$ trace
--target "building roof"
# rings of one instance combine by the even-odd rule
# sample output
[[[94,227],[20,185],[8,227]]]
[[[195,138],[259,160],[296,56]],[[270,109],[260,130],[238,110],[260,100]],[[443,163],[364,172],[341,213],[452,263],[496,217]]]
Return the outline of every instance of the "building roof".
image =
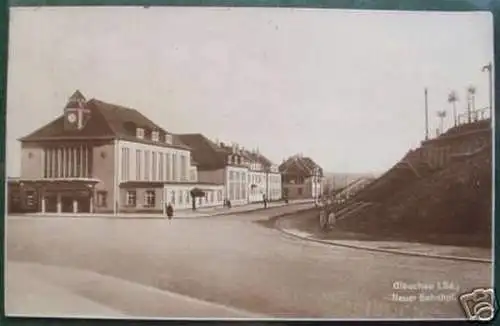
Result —
[[[30,134],[20,139],[21,141],[26,142],[47,140],[68,139],[103,138],[116,139],[120,139],[169,147],[175,147],[185,149],[190,149],[178,137],[168,132],[150,120],[138,111],[134,109],[108,103],[96,99],[92,99],[84,103],[84,107],[90,111],[90,119],[82,129],[78,130],[69,130],[64,128],[64,114]],[[140,139],[136,137],[136,128],[144,128],[146,135],[152,131],[158,131],[160,134],[160,142],[149,139]],[[73,102],[76,97],[83,96],[78,90],[69,100],[68,105]],[[168,144],[164,141],[167,134],[172,136],[172,145]]]
[[[260,153],[255,151],[252,151],[244,150],[245,155],[251,160],[255,162],[259,163],[265,168],[269,168],[271,167],[273,163],[270,160]]]
[[[323,176],[323,171],[321,167],[313,160],[309,157],[304,157],[301,155],[294,155],[282,163],[279,167],[279,171],[282,173],[287,172],[291,172],[302,175],[306,176],[310,176],[314,174],[314,169],[319,169],[320,176]]]
[[[213,142],[202,134],[196,133],[198,134],[178,134],[177,137],[185,144],[191,148],[193,160],[197,163],[200,170],[208,170],[217,169],[225,167],[226,163],[226,151],[220,148]]]

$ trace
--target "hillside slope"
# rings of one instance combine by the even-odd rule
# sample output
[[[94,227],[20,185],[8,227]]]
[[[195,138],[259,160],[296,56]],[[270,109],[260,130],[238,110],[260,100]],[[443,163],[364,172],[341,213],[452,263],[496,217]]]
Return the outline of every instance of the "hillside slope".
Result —
[[[379,204],[368,209],[361,214],[339,221],[336,227],[346,231],[359,232],[386,237],[451,244],[466,241],[468,245],[491,246],[492,206],[492,197],[491,146],[474,155],[449,164],[446,168],[427,177],[420,179],[392,194]]]

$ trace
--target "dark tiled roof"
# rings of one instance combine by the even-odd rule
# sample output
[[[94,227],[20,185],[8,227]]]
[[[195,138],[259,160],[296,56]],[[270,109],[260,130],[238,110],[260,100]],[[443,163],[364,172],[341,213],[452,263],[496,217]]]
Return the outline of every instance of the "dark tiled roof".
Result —
[[[260,153],[245,150],[244,152],[247,157],[251,160],[260,163],[265,168],[269,168],[272,166],[272,162]]]
[[[91,115],[90,119],[82,130],[68,130],[64,128],[64,116],[62,115],[43,127],[28,135],[22,138],[21,141],[36,141],[48,139],[87,138],[116,138],[138,142],[163,146],[171,146],[185,149],[189,149],[177,136],[169,133],[160,127],[136,110],[94,99],[92,99],[85,103],[85,108],[89,110]],[[138,139],[135,134],[137,127],[144,128],[146,133],[154,130],[160,132],[160,138],[161,142],[155,142],[150,139]],[[172,135],[172,144],[170,145],[164,142],[166,133]]]
[[[291,157],[284,162],[279,166],[279,171],[282,172],[286,172],[286,171],[300,174],[305,175],[312,175],[315,168],[319,168],[320,175],[324,175],[323,174],[322,168],[310,158],[296,155]]]
[[[209,170],[223,168],[226,164],[226,152],[202,134],[180,134],[176,136],[183,142],[191,148],[194,161],[196,161],[200,170]]]

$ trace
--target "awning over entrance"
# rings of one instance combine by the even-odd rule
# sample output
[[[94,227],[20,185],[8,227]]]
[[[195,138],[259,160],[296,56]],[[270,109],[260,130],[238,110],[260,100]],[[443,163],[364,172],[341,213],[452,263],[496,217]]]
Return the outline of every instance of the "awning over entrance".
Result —
[[[16,185],[21,187],[25,186],[49,188],[55,187],[55,188],[60,190],[61,186],[74,187],[94,186],[96,184],[101,181],[99,179],[89,178],[42,178],[36,179],[21,178],[17,179],[12,179],[7,181],[10,186],[16,186]]]

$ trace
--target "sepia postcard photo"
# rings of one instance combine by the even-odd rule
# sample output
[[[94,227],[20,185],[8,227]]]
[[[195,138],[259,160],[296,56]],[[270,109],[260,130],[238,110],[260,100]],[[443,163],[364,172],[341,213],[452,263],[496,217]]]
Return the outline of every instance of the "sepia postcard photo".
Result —
[[[495,312],[495,297],[492,289],[493,249],[493,16],[487,12],[421,12],[278,8],[178,7],[19,7],[10,9],[6,136],[5,309],[7,316],[140,319],[438,319],[490,320]]]

